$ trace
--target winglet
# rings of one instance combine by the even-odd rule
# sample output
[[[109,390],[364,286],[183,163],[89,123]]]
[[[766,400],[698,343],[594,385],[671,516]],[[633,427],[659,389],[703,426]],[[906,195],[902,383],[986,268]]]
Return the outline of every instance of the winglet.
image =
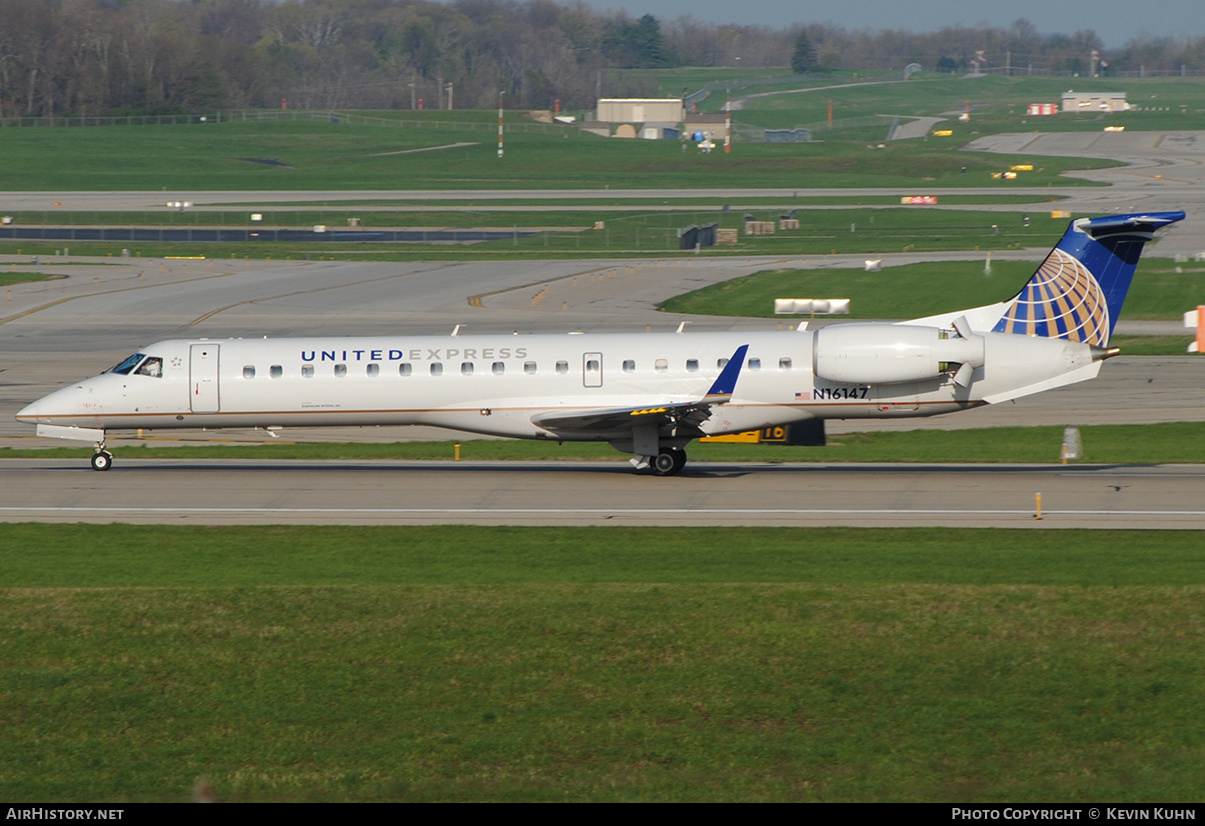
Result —
[[[748,350],[748,344],[739,346],[703,399],[704,402],[713,403],[725,402],[731,398]]]

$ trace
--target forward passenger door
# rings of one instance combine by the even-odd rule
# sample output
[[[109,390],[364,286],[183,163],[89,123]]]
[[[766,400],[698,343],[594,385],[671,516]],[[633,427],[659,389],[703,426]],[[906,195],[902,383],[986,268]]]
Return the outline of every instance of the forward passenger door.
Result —
[[[190,345],[190,408],[193,413],[216,413],[220,410],[219,387],[219,363],[220,347],[216,344],[206,343]]]

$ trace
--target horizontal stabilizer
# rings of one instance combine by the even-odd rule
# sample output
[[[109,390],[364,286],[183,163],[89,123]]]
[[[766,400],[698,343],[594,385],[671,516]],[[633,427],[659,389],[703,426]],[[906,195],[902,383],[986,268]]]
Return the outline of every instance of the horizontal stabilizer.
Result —
[[[1144,235],[1148,241],[1158,229],[1184,219],[1187,215],[1182,210],[1173,212],[1159,212],[1081,219],[1074,222],[1076,228],[1095,239],[1118,234],[1133,234]]]

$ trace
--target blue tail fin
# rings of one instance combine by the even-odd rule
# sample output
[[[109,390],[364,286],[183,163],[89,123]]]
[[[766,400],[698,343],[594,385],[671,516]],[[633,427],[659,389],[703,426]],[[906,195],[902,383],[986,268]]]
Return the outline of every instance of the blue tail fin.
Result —
[[[1119,316],[1144,244],[1151,239],[1157,229],[1185,218],[1185,212],[1157,212],[1075,220],[1030,280],[1013,300],[992,331],[1079,341],[1103,347],[1107,345]]]

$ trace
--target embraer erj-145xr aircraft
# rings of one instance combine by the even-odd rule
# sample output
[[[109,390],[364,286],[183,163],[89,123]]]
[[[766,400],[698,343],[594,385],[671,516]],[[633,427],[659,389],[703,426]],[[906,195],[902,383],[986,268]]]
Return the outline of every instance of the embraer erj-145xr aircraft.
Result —
[[[104,444],[107,431],[136,429],[426,425],[507,437],[560,441],[605,441],[659,475],[674,475],[685,465],[685,446],[695,438],[785,425],[810,418],[889,418],[927,416],[1010,400],[1095,377],[1104,360],[1118,351],[1107,348],[1143,246],[1159,228],[1184,218],[1183,211],[1077,219],[1016,297],[1002,303],[898,323],[848,323],[813,330],[754,332],[520,335],[382,336],[335,338],[172,340],[152,344],[100,375],[74,383],[29,405],[18,414],[19,421],[37,424],[37,435],[96,442],[92,468],[106,471],[113,461]]]

